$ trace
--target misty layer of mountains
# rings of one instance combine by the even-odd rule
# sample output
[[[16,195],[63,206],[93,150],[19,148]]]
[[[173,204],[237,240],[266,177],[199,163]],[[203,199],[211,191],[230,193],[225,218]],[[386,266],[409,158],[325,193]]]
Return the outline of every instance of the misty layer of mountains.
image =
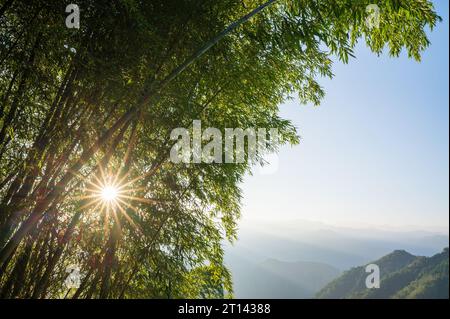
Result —
[[[443,294],[435,293],[431,296],[433,289],[448,292],[448,250],[436,255],[449,245],[449,239],[447,234],[422,231],[411,231],[339,228],[313,222],[300,220],[285,222],[254,222],[242,225],[239,234],[239,239],[233,246],[227,245],[225,259],[233,275],[235,298],[420,298],[438,298]],[[380,262],[381,287],[369,292],[360,290],[362,284],[365,289],[365,279],[367,274],[363,265]],[[446,262],[434,264],[439,260]]]
[[[315,293],[340,274],[338,269],[327,264],[315,262],[284,262],[273,259],[269,259],[259,264],[247,267],[243,265],[239,268],[232,267],[235,296],[238,298],[280,298],[284,299],[297,298],[309,298],[315,295]]]

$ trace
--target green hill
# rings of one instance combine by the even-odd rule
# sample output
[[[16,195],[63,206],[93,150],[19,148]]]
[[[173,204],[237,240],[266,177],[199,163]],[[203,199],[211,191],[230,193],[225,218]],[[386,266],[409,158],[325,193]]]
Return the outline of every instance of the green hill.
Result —
[[[443,252],[430,257],[414,256],[405,251],[397,250],[371,263],[378,265],[380,269],[380,288],[374,289],[368,289],[365,285],[365,280],[368,275],[365,271],[365,266],[355,267],[345,272],[339,277],[327,285],[317,294],[317,298],[335,299],[346,298],[366,298],[370,299],[381,298],[449,298],[449,257],[448,248],[445,248]]]

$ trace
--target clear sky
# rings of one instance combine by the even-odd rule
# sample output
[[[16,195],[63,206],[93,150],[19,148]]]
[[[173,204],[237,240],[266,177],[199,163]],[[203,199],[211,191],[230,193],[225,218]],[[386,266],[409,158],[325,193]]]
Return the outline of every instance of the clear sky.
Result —
[[[423,55],[423,61],[419,63],[407,58],[405,54],[398,58],[391,58],[386,55],[379,57],[372,53],[361,43],[355,51],[357,58],[352,60],[346,65],[336,62],[334,66],[335,77],[331,80],[321,80],[327,94],[320,107],[299,105],[295,100],[281,106],[282,116],[293,121],[301,137],[301,143],[294,147],[284,147],[279,154],[279,169],[273,174],[248,176],[244,182],[243,219],[261,218],[288,219],[294,218],[316,220],[332,224],[351,225],[384,225],[399,227],[427,228],[431,227],[448,228],[449,216],[449,44],[449,0],[435,0],[437,12],[445,19],[430,35],[432,45]]]

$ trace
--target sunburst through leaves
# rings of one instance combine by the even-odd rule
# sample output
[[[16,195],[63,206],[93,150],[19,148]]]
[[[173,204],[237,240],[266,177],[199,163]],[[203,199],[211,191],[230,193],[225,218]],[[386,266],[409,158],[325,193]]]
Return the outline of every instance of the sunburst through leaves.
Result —
[[[106,221],[112,216],[119,225],[121,219],[118,214],[122,215],[138,232],[140,229],[128,214],[132,211],[136,213],[138,212],[138,207],[132,203],[141,202],[147,203],[150,201],[142,197],[132,196],[140,189],[133,188],[132,185],[137,179],[130,181],[126,181],[128,174],[121,175],[119,171],[117,174],[109,174],[100,169],[100,176],[94,176],[92,180],[83,179],[88,185],[85,190],[85,195],[80,198],[85,202],[81,209],[89,209],[92,211],[97,211],[104,216]]]

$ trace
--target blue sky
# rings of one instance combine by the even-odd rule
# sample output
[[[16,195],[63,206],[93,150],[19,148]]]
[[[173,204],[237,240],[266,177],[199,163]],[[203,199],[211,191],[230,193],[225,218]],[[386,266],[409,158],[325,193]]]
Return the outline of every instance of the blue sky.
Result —
[[[369,51],[362,42],[355,51],[357,57],[345,65],[336,61],[334,68],[335,77],[331,80],[321,80],[327,94],[320,106],[300,105],[294,100],[281,106],[281,115],[291,120],[298,129],[301,139],[300,145],[283,147],[279,154],[279,168],[275,174],[248,176],[242,186],[244,192],[243,219],[307,219],[348,226],[365,225],[443,229],[448,229],[449,194],[449,43],[448,0],[439,0],[434,3],[438,12],[444,19],[430,35],[431,47],[425,52],[421,64],[407,58],[405,54],[398,58],[391,58],[386,55],[378,57]]]

